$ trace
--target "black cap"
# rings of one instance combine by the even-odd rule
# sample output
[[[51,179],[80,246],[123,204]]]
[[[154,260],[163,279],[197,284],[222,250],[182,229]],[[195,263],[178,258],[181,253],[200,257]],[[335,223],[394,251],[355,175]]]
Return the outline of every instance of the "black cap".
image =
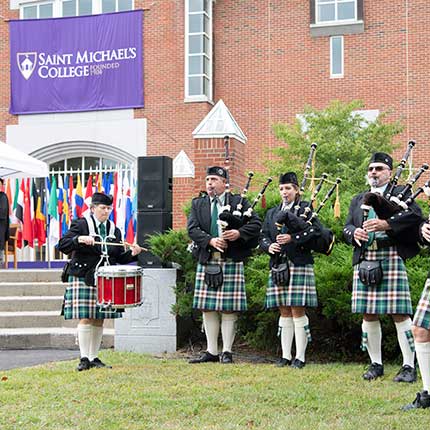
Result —
[[[386,164],[389,168],[391,171],[393,167],[393,160],[391,156],[385,153],[381,152],[377,152],[372,155],[372,156],[369,162],[369,164],[374,163],[381,163]]]
[[[223,167],[217,166],[214,166],[207,168],[207,176],[212,175],[219,176],[224,178],[227,179],[227,171]]]
[[[109,206],[112,205],[113,201],[113,197],[110,195],[98,192],[95,192],[92,197],[92,204],[95,205],[101,204]]]
[[[279,180],[279,184],[285,184],[289,183],[298,186],[298,181],[296,173],[292,172],[286,172],[288,173],[281,174]]]

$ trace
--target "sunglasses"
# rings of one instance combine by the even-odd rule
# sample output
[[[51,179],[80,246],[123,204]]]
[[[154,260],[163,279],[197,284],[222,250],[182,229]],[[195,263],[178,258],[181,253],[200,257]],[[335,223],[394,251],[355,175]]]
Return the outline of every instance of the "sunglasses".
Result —
[[[371,166],[373,167],[368,167],[368,172],[370,172],[374,170],[378,172],[380,172],[387,169],[387,167],[381,166]]]

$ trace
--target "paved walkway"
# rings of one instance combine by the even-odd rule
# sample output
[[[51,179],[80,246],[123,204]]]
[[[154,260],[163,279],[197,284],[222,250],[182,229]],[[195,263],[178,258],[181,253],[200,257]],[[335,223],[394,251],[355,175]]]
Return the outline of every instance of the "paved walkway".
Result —
[[[31,349],[29,350],[0,350],[0,371],[16,368],[20,368],[33,366],[46,363],[66,360],[77,359],[79,358],[79,350],[65,350],[47,349],[37,350]]]

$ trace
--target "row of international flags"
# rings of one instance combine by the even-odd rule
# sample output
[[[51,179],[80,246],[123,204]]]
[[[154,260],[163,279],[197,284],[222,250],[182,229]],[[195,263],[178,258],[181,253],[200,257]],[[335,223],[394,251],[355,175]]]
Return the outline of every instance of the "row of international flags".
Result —
[[[73,219],[81,217],[90,212],[89,206],[94,192],[104,192],[113,196],[113,210],[109,217],[121,231],[123,236],[127,242],[133,243],[136,231],[136,216],[137,200],[136,185],[130,171],[123,171],[90,173],[85,188],[81,181],[81,176],[78,172],[76,182],[73,175],[54,174],[47,178],[35,180],[30,178],[20,179],[7,179],[5,186],[5,192],[9,200],[9,214],[10,222],[21,225],[18,232],[17,246],[41,247],[49,241],[49,246],[55,246],[63,235],[67,232]]]

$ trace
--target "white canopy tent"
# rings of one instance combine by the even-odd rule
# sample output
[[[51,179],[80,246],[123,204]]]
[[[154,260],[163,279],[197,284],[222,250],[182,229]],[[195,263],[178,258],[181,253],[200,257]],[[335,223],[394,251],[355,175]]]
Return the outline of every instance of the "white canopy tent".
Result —
[[[0,177],[4,178],[27,177],[47,177],[49,174],[49,169],[47,164],[11,146],[0,141]]]

